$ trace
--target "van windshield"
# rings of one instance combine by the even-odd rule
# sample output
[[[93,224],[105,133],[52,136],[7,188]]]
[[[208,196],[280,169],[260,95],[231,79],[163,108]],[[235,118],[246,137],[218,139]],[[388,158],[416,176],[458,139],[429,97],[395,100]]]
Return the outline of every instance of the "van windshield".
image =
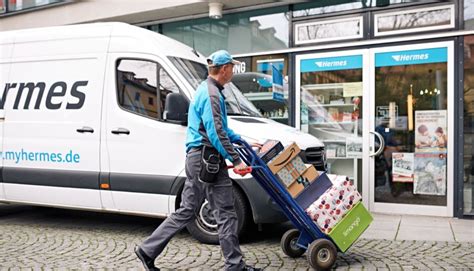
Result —
[[[263,117],[259,111],[251,102],[246,99],[238,88],[234,84],[230,82],[224,86],[223,94],[225,98],[227,113],[228,111],[228,115],[238,115],[258,117]],[[207,68],[204,64],[177,57],[169,57],[172,62],[191,85],[195,90],[201,82],[207,78],[208,74]]]

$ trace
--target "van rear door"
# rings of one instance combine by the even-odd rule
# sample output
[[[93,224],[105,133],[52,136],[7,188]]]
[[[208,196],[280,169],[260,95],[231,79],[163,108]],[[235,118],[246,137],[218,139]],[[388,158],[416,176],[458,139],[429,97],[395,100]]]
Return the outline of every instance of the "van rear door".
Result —
[[[65,207],[101,209],[99,186],[99,156],[101,105],[106,53],[109,39],[106,30],[100,34],[100,27],[97,28],[97,36],[91,36],[90,31],[78,28],[72,33],[67,27],[61,32],[57,30],[53,33],[38,31],[21,32],[15,38],[9,82],[8,97],[5,105],[4,148],[6,154],[3,173],[5,192],[7,200]],[[83,36],[88,38],[77,38]]]

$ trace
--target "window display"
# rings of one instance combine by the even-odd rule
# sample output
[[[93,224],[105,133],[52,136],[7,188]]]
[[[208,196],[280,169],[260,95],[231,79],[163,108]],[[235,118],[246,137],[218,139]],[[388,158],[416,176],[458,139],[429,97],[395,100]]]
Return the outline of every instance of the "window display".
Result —
[[[375,202],[443,206],[447,205],[447,145],[448,141],[447,84],[447,47],[438,48],[375,53],[375,110],[376,124],[375,131],[379,133],[385,142],[385,146],[381,155],[375,158]]]
[[[361,129],[362,121],[362,94],[363,90],[362,79],[362,55],[354,55],[335,57],[322,57],[306,58],[300,61],[301,79],[300,95],[301,99],[301,109],[300,120],[301,130],[310,133],[324,142],[329,173],[348,176],[353,180],[358,180],[358,169],[362,161],[362,133]]]

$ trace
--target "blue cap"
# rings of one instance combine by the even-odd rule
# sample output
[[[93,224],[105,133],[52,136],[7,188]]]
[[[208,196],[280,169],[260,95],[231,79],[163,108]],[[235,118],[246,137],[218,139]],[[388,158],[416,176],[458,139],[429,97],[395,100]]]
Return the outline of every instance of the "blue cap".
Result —
[[[211,54],[207,59],[208,66],[211,67],[219,66],[224,65],[230,63],[236,65],[240,64],[240,62],[233,59],[231,55],[225,50],[220,50]]]

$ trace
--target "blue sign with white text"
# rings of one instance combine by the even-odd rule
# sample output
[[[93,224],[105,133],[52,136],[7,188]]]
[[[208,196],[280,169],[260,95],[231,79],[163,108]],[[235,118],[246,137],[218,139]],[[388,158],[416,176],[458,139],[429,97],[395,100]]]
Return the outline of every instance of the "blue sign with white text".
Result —
[[[320,58],[306,59],[301,61],[301,72],[310,72],[327,71],[336,70],[357,69],[362,68],[362,55],[355,55],[353,56],[346,56],[334,57]]]
[[[273,90],[272,88],[273,93],[272,98],[277,101],[283,102],[284,101],[283,84],[283,76],[280,72],[277,67],[272,65],[272,84]]]
[[[375,66],[378,67],[393,66],[408,65],[421,64],[434,63],[447,62],[447,48],[446,47],[442,48],[426,49],[400,51],[396,52],[378,53],[375,56]]]

